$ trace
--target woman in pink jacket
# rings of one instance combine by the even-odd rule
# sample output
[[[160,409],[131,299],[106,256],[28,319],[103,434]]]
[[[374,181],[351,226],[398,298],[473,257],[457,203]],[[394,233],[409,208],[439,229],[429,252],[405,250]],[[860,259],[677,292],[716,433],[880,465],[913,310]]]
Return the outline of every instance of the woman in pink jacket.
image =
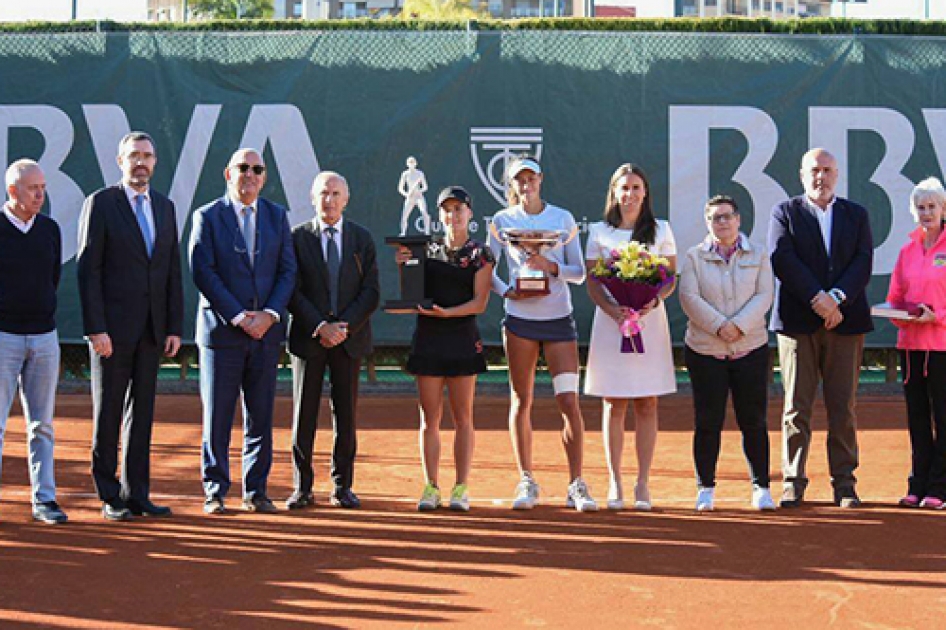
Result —
[[[899,329],[897,347],[901,352],[901,368],[912,452],[912,465],[907,494],[899,502],[900,506],[942,509],[946,504],[946,379],[946,237],[943,230],[946,219],[946,190],[937,178],[929,178],[918,184],[911,195],[911,210],[919,226],[910,234],[909,241],[901,250],[892,276],[887,299],[894,306],[919,308],[919,314],[908,320],[893,320]]]

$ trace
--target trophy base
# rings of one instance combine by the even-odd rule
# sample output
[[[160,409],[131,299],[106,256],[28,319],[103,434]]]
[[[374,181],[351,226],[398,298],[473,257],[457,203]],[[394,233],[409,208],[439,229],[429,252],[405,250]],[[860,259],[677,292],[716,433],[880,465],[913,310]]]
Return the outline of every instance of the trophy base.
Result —
[[[533,297],[545,296],[550,294],[549,281],[547,277],[535,278],[520,278],[516,278],[516,291],[519,295]]]
[[[418,305],[428,309],[433,306],[433,300],[429,298],[411,301],[409,300],[387,300],[382,307],[385,312],[392,314],[416,314]]]

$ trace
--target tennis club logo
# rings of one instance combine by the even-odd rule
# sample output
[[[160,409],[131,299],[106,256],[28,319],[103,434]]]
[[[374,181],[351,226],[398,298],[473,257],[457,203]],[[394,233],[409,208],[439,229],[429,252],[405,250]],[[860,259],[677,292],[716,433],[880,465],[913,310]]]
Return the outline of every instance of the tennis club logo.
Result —
[[[470,132],[470,145],[471,157],[481,182],[499,204],[505,205],[507,184],[505,175],[508,163],[518,154],[525,152],[532,153],[540,161],[543,144],[543,128],[503,127],[471,127]]]

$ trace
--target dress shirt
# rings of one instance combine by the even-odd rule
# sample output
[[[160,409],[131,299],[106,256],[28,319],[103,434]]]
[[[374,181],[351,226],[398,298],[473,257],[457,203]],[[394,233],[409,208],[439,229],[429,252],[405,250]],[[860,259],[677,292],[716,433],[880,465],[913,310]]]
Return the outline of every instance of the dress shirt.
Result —
[[[339,256],[339,261],[343,260],[342,236],[344,219],[340,218],[333,226],[321,220],[317,215],[312,221],[318,229],[320,236],[323,256],[323,260],[328,261],[327,249],[329,241],[328,227],[333,227],[336,231],[334,238]],[[318,337],[320,329],[328,322],[323,320],[317,326],[312,335],[313,338]]]
[[[237,198],[230,196],[229,199],[234,210],[238,227],[242,234],[242,228],[244,219],[243,214],[244,208],[248,207],[252,208],[252,217],[251,222],[252,228],[257,234],[257,240],[255,246],[256,253],[259,253],[259,246],[257,225],[258,217],[258,198],[249,204],[245,204]],[[246,317],[245,311],[236,315],[231,321],[232,326],[239,326]],[[265,308],[263,310],[274,318],[274,323],[279,323],[281,319],[279,313],[271,309]]]
[[[144,195],[143,205],[144,215],[153,239],[156,241],[157,235],[155,227],[155,223],[150,196],[150,188],[142,192],[137,191],[126,184],[122,182],[122,187],[127,197],[137,224],[137,217],[135,216],[136,196],[140,195]]]
[[[318,216],[313,220],[320,234],[323,257],[324,260],[328,260],[327,250],[329,239],[329,235],[327,231],[329,227],[335,228],[336,232],[334,236],[339,255],[339,261],[343,259],[342,237],[344,219],[340,218],[334,225],[330,225],[321,220]]]
[[[12,212],[8,201],[8,203],[4,204],[3,209],[4,213],[12,224],[12,225],[25,234],[31,229],[35,221],[35,216],[31,217],[28,221],[24,222]]]
[[[830,258],[831,252],[831,236],[833,221],[833,210],[837,197],[832,198],[826,208],[822,209],[809,198],[805,196],[805,201],[819,223],[826,252]]]

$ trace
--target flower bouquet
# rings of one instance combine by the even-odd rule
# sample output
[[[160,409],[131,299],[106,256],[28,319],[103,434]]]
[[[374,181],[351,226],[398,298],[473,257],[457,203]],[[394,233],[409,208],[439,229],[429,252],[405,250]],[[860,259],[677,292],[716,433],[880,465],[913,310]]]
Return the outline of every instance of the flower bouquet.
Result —
[[[601,283],[621,307],[628,307],[630,311],[624,321],[619,325],[622,335],[621,353],[641,353],[645,351],[641,334],[642,327],[639,311],[656,297],[662,288],[673,282],[674,276],[667,259],[650,253],[639,242],[631,241],[621,249],[612,249],[608,255],[599,257],[590,273],[592,280]]]

